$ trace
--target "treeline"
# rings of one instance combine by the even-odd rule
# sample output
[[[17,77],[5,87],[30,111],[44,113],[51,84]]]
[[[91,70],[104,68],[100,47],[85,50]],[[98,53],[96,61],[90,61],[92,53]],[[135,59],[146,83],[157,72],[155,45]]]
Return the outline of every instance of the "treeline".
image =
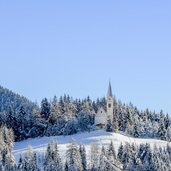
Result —
[[[125,145],[121,144],[118,150],[118,160],[122,163],[123,167],[123,170],[128,171],[170,171],[171,169],[171,148],[170,144],[166,144],[168,145],[164,148],[160,147],[158,148],[155,144],[153,148],[148,143],[144,144],[140,144],[140,146],[136,146],[135,144],[130,144],[126,143]]]
[[[45,155],[43,158],[42,163],[37,162],[39,161],[36,153],[31,150],[31,147],[29,147],[25,155],[21,156],[18,163],[15,167],[17,171],[31,171],[29,170],[37,171],[41,170],[48,171],[104,171],[161,171],[167,171],[171,170],[171,147],[169,144],[164,148],[159,148],[155,145],[152,149],[149,144],[140,144],[139,146],[132,144],[127,143],[123,145],[122,143],[116,153],[115,148],[112,141],[107,147],[103,146],[99,148],[97,144],[93,144],[91,147],[90,154],[87,154],[84,145],[77,145],[73,139],[68,146],[65,157],[65,159],[61,159],[57,143],[53,140],[48,146]]]
[[[127,143],[123,144],[121,143],[119,147],[116,152],[116,150],[114,145],[112,141],[109,145],[103,146],[99,146],[96,144],[92,144],[90,148],[88,154],[84,145],[78,145],[73,139],[67,147],[66,151],[65,156],[61,157],[58,147],[58,145],[54,139],[48,145],[45,153],[40,153],[39,155],[33,151],[31,145],[24,154],[20,155],[18,163],[16,162],[12,153],[13,145],[13,135],[12,131],[4,126],[0,128],[0,142],[1,146],[0,151],[0,171],[8,170],[9,171],[58,171],[141,171],[167,171],[171,170],[171,148],[170,144],[162,148],[155,145],[152,148],[149,143],[137,145]]]
[[[33,109],[37,106],[36,104],[30,101],[26,98],[17,94],[12,91],[11,91],[8,89],[1,86],[0,87],[0,112],[2,113],[6,113],[10,105],[11,107],[14,112],[14,113],[18,112],[19,108],[22,106],[24,106],[25,110],[27,113],[31,113]]]
[[[158,138],[162,140],[164,140],[171,141],[171,119],[168,114],[163,114],[165,113],[161,110],[159,114],[155,112],[152,112],[147,109],[145,111],[139,110],[130,103],[129,105],[124,104],[120,102],[118,102],[115,106],[113,120],[114,121],[108,120],[107,124],[106,129],[109,132],[114,132],[121,131],[126,133],[135,137],[150,138]]]
[[[7,127],[13,129],[15,141],[20,141],[28,138],[32,138],[40,136],[68,135],[74,134],[81,131],[90,131],[96,129],[94,124],[95,116],[99,108],[102,107],[106,109],[106,98],[97,99],[96,101],[92,101],[89,96],[88,98],[82,100],[78,99],[74,99],[68,95],[65,95],[58,98],[56,96],[50,101],[45,98],[41,101],[40,108],[38,105],[31,103],[25,99],[23,103],[23,98],[18,95],[15,96],[12,92],[5,89],[5,93],[1,94],[0,98],[1,100],[0,104],[3,109],[0,113],[0,125],[7,125]],[[171,120],[168,114],[165,114],[162,110],[159,114],[146,109],[145,111],[141,111],[131,104],[125,104],[115,99],[113,117],[112,121],[108,120],[108,123],[105,130],[114,132],[121,131],[126,133],[135,137],[143,137],[158,138],[164,140],[171,141]],[[20,102],[16,99],[20,98]],[[14,96],[16,98],[9,98]],[[4,90],[1,87],[0,90]]]
[[[42,100],[40,107],[35,107],[30,114],[29,111],[28,113],[22,105],[17,112],[14,112],[12,107],[10,105],[7,111],[0,113],[0,125],[5,125],[9,128],[13,129],[14,133],[15,141],[20,141],[28,138],[32,138],[40,136],[68,135],[74,134],[80,131],[89,131],[93,129],[95,113],[90,99],[88,98],[84,100],[74,100],[68,96],[63,96],[58,101],[55,96],[52,101],[49,102],[46,98]]]

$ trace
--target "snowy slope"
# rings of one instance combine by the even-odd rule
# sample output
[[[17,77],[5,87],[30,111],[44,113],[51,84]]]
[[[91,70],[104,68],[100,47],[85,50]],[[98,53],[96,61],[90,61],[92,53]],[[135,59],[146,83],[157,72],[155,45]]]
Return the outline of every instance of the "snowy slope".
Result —
[[[126,142],[138,144],[143,143],[150,143],[151,146],[154,146],[154,143],[155,145],[163,147],[167,145],[167,143],[166,141],[151,139],[144,139],[128,137],[128,136],[117,133],[112,133],[106,132],[103,130],[98,130],[96,131],[81,133],[73,135],[65,136],[45,137],[37,138],[33,139],[29,139],[21,142],[17,142],[14,147],[13,153],[16,158],[17,161],[20,154],[20,153],[24,153],[29,145],[31,145],[32,146],[34,151],[38,152],[40,155],[46,151],[47,144],[53,139],[56,139],[58,143],[59,150],[62,158],[63,156],[64,158],[67,147],[67,146],[72,139],[75,139],[78,145],[79,144],[84,144],[86,148],[87,153],[89,154],[89,152],[91,144],[95,143],[99,145],[99,146],[104,145],[104,146],[108,145],[112,140],[114,145],[114,146],[116,150],[117,150],[121,142],[124,143]]]

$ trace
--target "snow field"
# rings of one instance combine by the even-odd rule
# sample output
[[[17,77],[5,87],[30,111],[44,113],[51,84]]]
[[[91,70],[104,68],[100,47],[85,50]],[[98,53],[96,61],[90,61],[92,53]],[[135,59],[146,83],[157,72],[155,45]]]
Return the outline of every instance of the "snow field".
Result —
[[[33,151],[37,152],[39,162],[41,163],[43,157],[46,151],[47,146],[49,142],[53,139],[57,140],[58,146],[58,148],[63,162],[64,160],[68,144],[70,143],[73,138],[76,141],[78,145],[85,145],[88,161],[90,161],[90,152],[91,144],[97,144],[100,148],[103,144],[106,148],[110,143],[112,141],[116,150],[118,150],[118,148],[121,142],[124,144],[125,143],[133,143],[137,145],[138,145],[142,143],[148,143],[153,147],[156,143],[156,146],[160,147],[164,147],[166,146],[168,142],[160,140],[152,139],[147,139],[135,138],[131,137],[118,133],[110,133],[103,130],[98,130],[96,131],[80,133],[74,135],[64,136],[63,136],[41,137],[32,139],[25,140],[21,142],[18,142],[15,144],[13,152],[16,159],[16,161],[18,161],[20,154],[24,154],[26,151],[28,146],[32,146],[33,150]]]

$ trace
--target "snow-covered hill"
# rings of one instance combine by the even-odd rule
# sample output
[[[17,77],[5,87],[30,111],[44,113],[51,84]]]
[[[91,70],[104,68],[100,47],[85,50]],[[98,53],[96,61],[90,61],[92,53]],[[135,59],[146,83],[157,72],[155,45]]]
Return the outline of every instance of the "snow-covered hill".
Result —
[[[129,143],[134,143],[138,145],[138,144],[143,143],[149,143],[153,147],[155,143],[159,148],[159,146],[163,147],[167,145],[166,141],[151,139],[144,139],[128,137],[128,136],[117,133],[110,133],[103,130],[98,130],[96,131],[81,133],[73,135],[65,136],[45,137],[30,139],[20,142],[18,142],[15,144],[13,152],[17,162],[18,159],[21,152],[22,155],[26,151],[27,147],[31,145],[34,151],[36,151],[41,157],[41,154],[45,152],[48,144],[52,139],[56,139],[58,143],[59,150],[62,158],[63,156],[64,158],[67,147],[67,146],[73,138],[77,143],[78,144],[84,144],[86,148],[87,154],[89,154],[89,149],[90,151],[91,144],[97,144],[100,146],[104,145],[105,146],[109,145],[109,144],[112,140],[116,150],[117,150],[121,142],[124,143],[128,142]]]

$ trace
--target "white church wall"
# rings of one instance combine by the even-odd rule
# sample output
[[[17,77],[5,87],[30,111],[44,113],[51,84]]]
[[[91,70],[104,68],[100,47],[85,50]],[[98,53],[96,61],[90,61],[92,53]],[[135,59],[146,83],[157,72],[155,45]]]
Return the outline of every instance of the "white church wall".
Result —
[[[106,122],[106,117],[102,116],[100,117],[96,117],[95,121],[95,125],[102,124],[106,125],[107,121]]]
[[[102,108],[100,109],[99,109],[95,118],[95,125],[102,124],[106,125],[107,121],[107,115],[104,109]]]

